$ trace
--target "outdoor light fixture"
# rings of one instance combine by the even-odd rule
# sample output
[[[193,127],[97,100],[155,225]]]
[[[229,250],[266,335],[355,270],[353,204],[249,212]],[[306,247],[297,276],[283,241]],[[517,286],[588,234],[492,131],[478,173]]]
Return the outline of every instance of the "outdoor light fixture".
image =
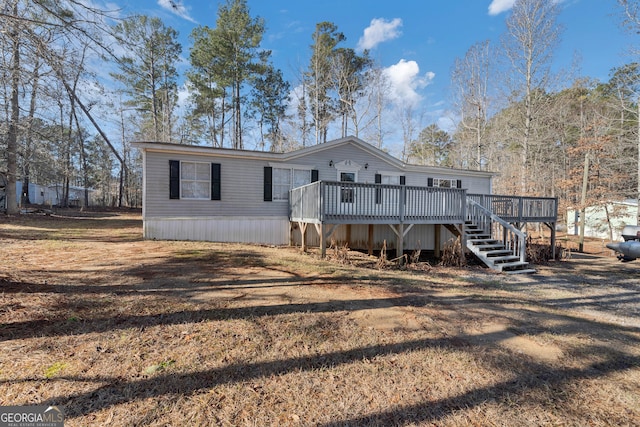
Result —
[[[364,168],[367,169],[368,169],[368,165],[369,167],[368,163],[365,163]]]
[[[331,161],[330,159],[329,166],[332,167],[333,167],[333,163],[334,164],[332,159]]]

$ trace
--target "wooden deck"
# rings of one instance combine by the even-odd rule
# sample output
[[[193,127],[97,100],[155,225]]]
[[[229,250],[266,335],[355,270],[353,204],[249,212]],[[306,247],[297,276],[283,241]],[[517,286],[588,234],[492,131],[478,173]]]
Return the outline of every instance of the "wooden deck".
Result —
[[[463,224],[466,217],[466,190],[428,187],[319,181],[290,191],[290,221],[320,224],[396,224],[400,223],[421,224]]]
[[[443,225],[459,234],[466,246],[465,224],[471,224],[512,246],[515,253],[524,260],[526,234],[519,229],[529,222],[545,223],[552,229],[552,243],[555,247],[555,224],[557,220],[557,198],[551,198],[469,194],[463,189],[325,181],[319,181],[291,190],[289,196],[289,218],[291,222],[299,224],[302,236],[302,246],[305,246],[304,236],[308,225],[313,223],[320,237],[320,247],[324,256],[327,240],[339,224],[369,224],[370,235],[374,224],[388,224],[398,239],[396,247],[403,248],[403,239],[413,226],[419,224]]]

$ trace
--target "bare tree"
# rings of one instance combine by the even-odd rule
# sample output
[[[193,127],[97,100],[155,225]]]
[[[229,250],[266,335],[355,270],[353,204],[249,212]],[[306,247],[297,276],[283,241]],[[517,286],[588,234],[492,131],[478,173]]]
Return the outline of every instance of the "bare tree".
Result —
[[[490,104],[489,93],[489,84],[492,73],[492,53],[489,41],[484,41],[473,45],[466,53],[464,57],[455,60],[452,75],[453,99],[460,117],[459,125],[463,129],[457,135],[458,144],[468,143],[475,154],[475,168],[482,169],[487,164],[483,160],[483,151],[488,142],[485,138]]]
[[[506,22],[507,29],[502,40],[504,54],[509,61],[511,78],[508,86],[513,104],[518,106],[519,121],[516,125],[520,132],[518,142],[520,153],[520,191],[525,195],[528,191],[528,178],[531,169],[530,162],[531,145],[533,144],[542,109],[545,92],[550,83],[551,75],[550,68],[553,52],[558,44],[562,27],[557,22],[559,7],[556,2],[547,0],[517,0]]]
[[[369,74],[368,89],[369,87],[369,104],[374,106],[374,113],[371,119],[374,124],[375,131],[371,139],[375,141],[377,148],[382,149],[384,141],[385,134],[383,121],[384,117],[384,113],[389,101],[390,84],[386,76],[381,67],[374,67]]]
[[[623,13],[623,24],[629,31],[635,35],[639,34],[640,28],[640,3],[636,0],[618,0],[619,5],[622,7]],[[638,119],[637,146],[638,159],[637,170],[637,193],[636,197],[637,201],[637,213],[636,224],[640,226],[640,102],[637,98],[636,100]],[[634,49],[636,56],[640,47],[639,47]]]
[[[20,117],[19,92],[20,88],[20,46],[19,27],[17,19],[9,22],[9,26],[5,27],[10,29],[11,60],[10,61],[10,111],[7,138],[7,183],[5,191],[7,213],[10,215],[18,213],[16,189],[17,171],[18,131],[18,125]],[[14,16],[18,16],[18,2],[16,0],[11,7],[11,12]]]
[[[403,144],[401,156],[402,161],[404,162],[408,161],[410,150],[418,124],[416,123],[415,112],[413,105],[407,103],[402,105],[398,106],[397,113],[399,116],[399,120],[401,124],[403,137]]]
[[[330,73],[334,86],[334,90],[337,95],[338,101],[336,110],[341,118],[341,136],[346,137],[351,130],[356,137],[359,137],[361,119],[362,115],[359,111],[359,106],[362,105],[361,100],[366,99],[366,95],[368,72],[372,65],[372,60],[369,58],[368,51],[365,50],[362,55],[358,55],[353,49],[347,48],[337,48],[331,57],[330,66]]]
[[[39,87],[27,85],[27,75],[35,76],[24,69],[24,64],[30,64],[33,71],[36,63],[42,73],[50,73],[55,67],[68,62],[73,56],[68,53],[79,41],[84,41],[96,52],[104,53],[108,52],[106,45],[99,35],[107,32],[109,27],[104,23],[108,12],[94,7],[88,3],[75,0],[63,0],[55,2],[45,1],[8,0],[3,3],[0,12],[0,25],[5,30],[0,32],[0,46],[3,50],[2,57],[11,58],[2,64],[8,67],[3,71],[7,106],[7,139],[6,160],[8,180],[7,193],[7,213],[12,214],[17,213],[18,209],[15,185],[18,177],[17,156],[21,151],[20,144],[31,136],[25,131],[31,127],[33,122],[29,117],[44,116],[32,109],[33,104],[26,108],[20,104],[28,87],[37,91]],[[21,152],[27,155],[23,160],[29,161],[28,149]],[[63,75],[56,72],[55,76],[58,80]],[[49,104],[47,113],[54,114]],[[23,116],[21,111],[29,111],[28,116]],[[38,95],[32,92],[31,100]],[[48,86],[54,86],[53,82]]]

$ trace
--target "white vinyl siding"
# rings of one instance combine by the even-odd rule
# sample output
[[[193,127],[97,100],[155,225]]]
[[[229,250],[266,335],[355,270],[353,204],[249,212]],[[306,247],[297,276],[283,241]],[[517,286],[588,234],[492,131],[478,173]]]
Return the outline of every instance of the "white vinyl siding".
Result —
[[[144,237],[148,239],[173,240],[212,241],[221,242],[235,242],[280,245],[289,244],[289,222],[288,217],[270,217],[252,216],[248,217],[237,215],[233,216],[156,218],[146,218],[144,222]]]
[[[273,194],[272,192],[273,201],[288,201],[289,190],[311,183],[311,169],[272,168],[273,169]]]
[[[181,179],[180,184],[181,198],[183,199],[210,200],[211,182],[211,167],[210,163],[196,162],[190,162],[184,161],[181,162],[180,173]]]
[[[374,184],[376,174],[394,176],[406,175],[406,185],[411,186],[427,186],[427,177],[436,177],[448,179],[463,179],[464,188],[470,193],[487,194],[491,191],[490,178],[489,174],[444,169],[404,170],[369,154],[356,144],[349,143],[328,149],[320,150],[285,161],[278,161],[273,153],[261,153],[249,155],[245,152],[238,152],[237,156],[227,155],[233,150],[201,148],[202,152],[195,153],[187,152],[178,154],[174,151],[182,150],[184,146],[177,146],[173,152],[156,151],[163,147],[152,145],[144,154],[145,181],[143,209],[145,218],[170,218],[187,217],[191,218],[219,216],[232,217],[238,216],[263,218],[268,217],[288,218],[288,202],[264,202],[264,167],[301,170],[300,174],[311,173],[312,169],[318,170],[318,181],[339,181],[336,168],[328,166],[330,162],[339,163],[340,159],[349,159],[361,165],[368,163],[369,167],[358,171],[357,182]],[[171,160],[183,162],[220,163],[223,172],[221,184],[222,200],[213,203],[209,200],[199,199],[168,200],[167,195],[170,184],[169,164]],[[389,202],[389,195],[383,192],[379,201],[385,204]],[[335,202],[341,202],[338,195]],[[266,159],[253,158],[262,156]]]

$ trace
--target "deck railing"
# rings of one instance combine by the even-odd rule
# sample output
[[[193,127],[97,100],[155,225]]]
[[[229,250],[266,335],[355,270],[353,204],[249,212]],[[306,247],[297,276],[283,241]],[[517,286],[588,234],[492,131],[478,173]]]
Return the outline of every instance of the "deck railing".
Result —
[[[326,181],[319,181],[293,189],[289,193],[290,220],[314,223],[339,224],[395,224],[399,223],[430,224],[461,224],[470,219],[467,210],[467,197],[506,222],[519,223],[530,221],[553,222],[557,221],[557,198],[547,198],[470,194],[463,189],[413,186]]]
[[[425,187],[398,185],[354,183],[348,182],[320,181],[290,190],[290,220],[297,221],[334,224],[347,223],[389,224],[404,223],[464,223],[465,217],[466,191],[460,189]]]
[[[553,222],[557,221],[557,210],[558,202],[557,198],[543,197],[528,197],[514,196],[494,195],[468,194],[468,197],[491,212],[508,222],[514,223],[537,222]]]
[[[491,238],[500,241],[505,247],[505,248],[515,255],[520,257],[520,261],[525,261],[526,255],[526,234],[509,223],[505,220],[477,202],[471,196],[467,200],[467,209],[469,221],[474,224],[485,233],[491,236]]]

